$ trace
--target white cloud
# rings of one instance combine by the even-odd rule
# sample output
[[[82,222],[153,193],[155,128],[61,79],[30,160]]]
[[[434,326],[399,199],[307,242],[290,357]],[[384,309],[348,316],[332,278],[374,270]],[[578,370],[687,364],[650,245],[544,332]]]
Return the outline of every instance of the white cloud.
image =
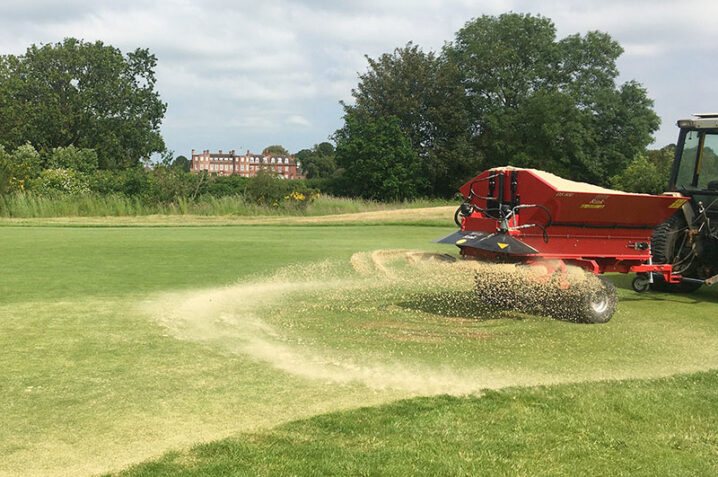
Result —
[[[639,43],[623,43],[624,53],[626,56],[659,57],[665,52],[665,48],[661,44]]]
[[[307,127],[311,125],[311,124],[308,120],[303,117],[299,115],[290,115],[286,120],[287,123],[290,124]]]

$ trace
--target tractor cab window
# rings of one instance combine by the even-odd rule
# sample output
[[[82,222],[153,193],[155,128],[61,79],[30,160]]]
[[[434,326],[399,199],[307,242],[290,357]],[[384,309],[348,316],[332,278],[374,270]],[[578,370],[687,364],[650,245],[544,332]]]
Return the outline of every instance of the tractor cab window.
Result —
[[[694,174],[698,157],[698,151],[700,140],[700,133],[696,131],[687,131],[684,144],[680,160],[676,184],[678,188],[687,186],[689,187],[693,185]]]
[[[698,178],[697,187],[700,189],[708,189],[708,185],[709,183],[718,181],[718,134],[706,133],[703,142],[702,153],[699,159],[698,171]]]

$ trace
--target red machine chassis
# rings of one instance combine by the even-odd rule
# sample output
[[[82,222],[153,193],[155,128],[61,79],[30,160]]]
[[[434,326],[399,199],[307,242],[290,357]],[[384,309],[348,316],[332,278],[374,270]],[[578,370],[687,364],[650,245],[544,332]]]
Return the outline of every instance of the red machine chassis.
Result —
[[[640,194],[628,194],[572,182],[538,171],[506,167],[483,172],[460,188],[466,200],[456,215],[462,229],[438,241],[458,245],[463,257],[546,266],[549,274],[565,271],[566,265],[577,266],[593,274],[612,272],[644,274],[650,281],[654,274],[659,274],[667,283],[679,283],[682,277],[673,273],[671,264],[652,264],[650,242],[653,229],[677,211],[688,199],[678,196],[655,196]]]

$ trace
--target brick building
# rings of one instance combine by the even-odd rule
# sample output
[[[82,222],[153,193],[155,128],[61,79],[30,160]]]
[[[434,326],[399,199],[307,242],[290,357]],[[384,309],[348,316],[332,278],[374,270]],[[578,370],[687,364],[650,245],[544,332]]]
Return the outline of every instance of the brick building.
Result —
[[[210,174],[216,174],[221,176],[238,175],[245,177],[255,176],[260,169],[267,169],[275,172],[279,177],[289,179],[302,179],[306,178],[294,156],[263,155],[253,154],[248,151],[243,155],[237,155],[234,150],[225,153],[221,150],[216,153],[212,153],[208,150],[197,153],[193,148],[190,171],[197,174],[201,171],[206,171]]]

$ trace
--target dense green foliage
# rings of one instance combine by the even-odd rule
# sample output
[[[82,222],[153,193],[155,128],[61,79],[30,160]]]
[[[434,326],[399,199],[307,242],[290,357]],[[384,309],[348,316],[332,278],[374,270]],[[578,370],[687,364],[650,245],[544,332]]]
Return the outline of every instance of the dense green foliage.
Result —
[[[457,64],[466,87],[476,148],[487,158],[487,166],[510,164],[537,167],[571,178],[606,185],[612,172],[624,169],[637,153],[644,151],[660,122],[644,89],[632,81],[617,87],[615,80],[618,74],[616,62],[623,49],[605,33],[590,32],[583,36],[573,35],[557,41],[555,27],[548,18],[516,14],[506,14],[498,17],[483,16],[470,22],[457,33],[455,41],[446,47],[445,53]]]
[[[315,145],[310,149],[302,149],[294,155],[301,164],[302,169],[305,171],[307,178],[311,179],[332,177],[336,171],[335,150],[334,146],[328,142],[324,142]]]
[[[428,180],[427,189],[420,192],[432,195],[451,195],[459,185],[483,169],[506,164],[543,169],[571,179],[606,185],[616,172],[624,170],[635,157],[644,151],[659,123],[645,90],[633,80],[618,86],[616,60],[624,50],[606,33],[594,32],[557,39],[554,24],[545,17],[511,13],[498,16],[483,16],[468,22],[444,48],[440,54],[426,53],[413,44],[369,61],[368,72],[360,76],[358,87],[352,91],[356,104],[344,106],[348,117],[362,117],[372,121],[395,116],[415,153],[415,169]]]
[[[71,169],[81,173],[92,173],[98,169],[98,158],[95,150],[91,149],[78,149],[73,144],[65,148],[61,147],[53,148],[47,164],[47,169]]]
[[[268,169],[262,169],[254,176],[248,180],[245,195],[247,199],[257,204],[278,207],[281,203],[291,204],[299,208],[304,208],[318,196],[318,191],[307,188],[305,181],[289,181],[281,179],[273,172]]]
[[[171,163],[172,167],[177,168],[185,172],[190,172],[191,162],[188,158],[183,155],[180,155],[174,159]]]
[[[420,174],[420,168],[416,158],[416,154],[401,129],[397,118],[393,116],[385,117],[373,117],[350,111],[345,115],[345,126],[336,133],[337,146],[336,151],[336,160],[339,167],[343,168],[342,188],[346,193],[370,199],[387,200],[400,200],[411,199],[427,194],[426,178]]]
[[[409,141],[415,153],[413,169],[422,177],[413,180],[424,182],[423,186],[416,192],[432,195],[453,195],[464,180],[479,172],[481,164],[469,144],[469,118],[465,105],[465,93],[457,67],[444,56],[437,57],[434,53],[424,53],[418,46],[410,44],[376,60],[368,58],[369,71],[360,76],[360,81],[353,93],[356,105],[345,107],[347,117],[359,117],[363,120],[375,120],[392,116],[398,119],[401,129]]]
[[[6,151],[4,147],[0,144],[0,187],[0,193],[6,193],[25,190],[27,185],[30,180],[39,176],[43,169],[42,164],[42,160],[38,152],[31,145],[27,144],[17,148],[13,151]]]
[[[155,88],[155,74],[156,58],[145,49],[138,49],[124,55],[116,48],[106,45],[99,41],[91,43],[69,38],[59,44],[31,45],[23,56],[6,55],[0,57],[0,142],[9,148],[16,148],[30,141],[43,155],[55,148],[73,146],[83,149],[94,149],[102,169],[120,169],[135,166],[155,152],[160,152],[166,149],[159,130],[166,108]]]
[[[615,175],[611,178],[611,187],[630,192],[658,194],[668,191],[669,180],[675,152],[675,145],[670,145],[658,150],[650,150],[643,154],[638,154],[622,173]]]
[[[270,155],[285,156],[289,155],[289,153],[283,146],[279,145],[272,145],[267,147],[262,151],[262,155]]]

